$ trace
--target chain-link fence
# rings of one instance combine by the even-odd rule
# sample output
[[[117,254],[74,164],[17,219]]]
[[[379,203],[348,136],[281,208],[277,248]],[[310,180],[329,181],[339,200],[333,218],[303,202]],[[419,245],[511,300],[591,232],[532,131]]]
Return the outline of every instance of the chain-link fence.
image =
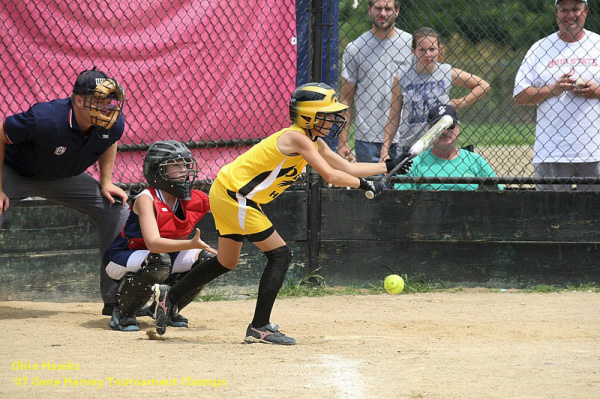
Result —
[[[311,80],[323,80],[343,91],[344,50],[374,26],[367,0],[313,1],[266,0],[249,2],[169,1],[120,2],[115,0],[102,2],[49,0],[3,1],[0,50],[3,61],[0,109],[5,116],[26,110],[32,103],[70,96],[76,74],[95,65],[117,79],[126,88],[127,102],[124,113],[127,125],[115,166],[114,181],[127,185],[142,183],[141,166],[145,148],[156,139],[177,139],[189,145],[203,165],[204,179],[209,183],[220,167],[272,132],[288,125],[288,98],[296,85]],[[518,70],[529,48],[538,40],[558,30],[553,0],[454,1],[438,0],[421,1],[401,0],[395,25],[410,35],[422,27],[431,27],[439,32],[446,64],[482,78],[491,87],[482,97],[459,110],[459,147],[473,146],[472,158],[483,159],[499,178],[483,177],[491,188],[501,181],[506,187],[535,187],[534,153],[556,147],[568,153],[564,157],[546,156],[548,162],[597,162],[598,140],[594,124],[572,126],[571,110],[586,113],[586,122],[597,120],[598,101],[570,91],[558,98],[568,111],[546,122],[560,132],[546,135],[534,152],[536,137],[536,106],[515,105],[513,90]],[[569,55],[552,55],[554,62],[545,64],[547,70],[573,70],[598,88],[600,43],[581,56],[581,47]],[[567,9],[568,18],[577,19],[584,13],[586,30],[600,31],[599,3],[592,0],[589,14]],[[566,173],[546,182],[593,183],[594,170],[584,176]],[[448,183],[446,174],[423,174],[399,179],[403,184],[426,180]],[[471,91],[451,76],[450,100],[465,96]],[[359,124],[355,118],[346,140],[356,157]],[[379,109],[377,136],[382,137],[389,113],[389,108]],[[410,58],[404,57],[403,67],[415,65],[410,47]],[[542,86],[545,75],[539,71],[533,85]],[[466,171],[460,175],[474,180],[462,183],[477,182],[478,176]],[[582,133],[574,142],[566,131]],[[381,49],[373,48],[373,57],[382,57]],[[583,4],[567,0],[563,2],[577,8]],[[374,6],[383,7],[389,2],[378,0]],[[377,87],[378,94],[388,89]],[[378,141],[369,135],[368,142]]]
[[[541,91],[566,72],[590,82],[589,88],[597,90],[600,76],[598,39],[591,31],[600,31],[599,3],[590,1],[588,13],[584,2],[567,0],[559,3],[556,15],[554,0],[457,1],[433,0],[426,1],[400,0],[395,26],[408,34],[408,42],[400,31],[396,36],[381,36],[387,22],[393,19],[394,1],[340,0],[339,85],[344,97],[344,84],[350,83],[353,120],[347,143],[359,160],[368,160],[370,154],[364,150],[365,143],[391,145],[385,126],[395,120],[390,108],[403,107],[399,125],[388,126],[399,146],[412,144],[411,135],[425,127],[428,107],[442,103],[456,104],[456,100],[476,93],[473,81],[467,84],[454,72],[459,69],[482,79],[489,84],[489,91],[458,110],[459,126],[457,148],[472,146],[473,152],[459,151],[469,156],[441,152],[442,159],[426,155],[416,160],[422,164],[414,178],[402,178],[403,187],[429,189],[442,187],[432,183],[446,183],[445,188],[472,188],[478,186],[453,186],[452,176],[466,176],[473,182],[493,175],[481,165],[480,155],[498,177],[486,181],[507,183],[504,188],[532,188],[534,183],[595,183],[600,157],[600,139],[595,121],[600,117],[599,92],[589,96],[570,89],[562,94],[560,90],[546,98],[530,98],[518,105],[513,99],[515,80],[519,89],[532,85]],[[581,40],[568,43],[554,35],[560,22],[571,26],[560,30],[573,31],[585,21],[586,33]],[[535,42],[547,36],[549,40],[523,63],[525,55]],[[429,27],[440,33],[438,40],[424,40],[423,27]],[[404,50],[398,41],[404,41],[415,58],[402,64]],[[397,88],[391,90],[388,79],[383,85],[382,75],[390,74],[397,79]],[[437,67],[431,68],[432,57],[431,46],[440,49]],[[411,35],[420,31],[419,40],[410,43]],[[541,186],[540,188],[565,189],[565,186]],[[578,190],[592,188],[590,184],[582,184]],[[516,75],[523,62],[522,74]]]
[[[123,113],[126,125],[114,169],[114,181],[127,184],[144,182],[141,165],[145,149],[155,140],[174,139],[187,143],[201,163],[203,178],[209,180],[215,177],[220,167],[269,134],[289,124],[287,101],[296,84],[297,65],[296,42],[296,11],[294,2],[287,0],[214,2],[202,0],[184,1],[117,1],[3,0],[0,27],[3,32],[0,48],[2,79],[0,109],[5,116],[24,111],[37,102],[70,97],[77,74],[95,66],[117,80],[125,88],[127,100]],[[92,167],[89,172],[97,176],[98,168]]]

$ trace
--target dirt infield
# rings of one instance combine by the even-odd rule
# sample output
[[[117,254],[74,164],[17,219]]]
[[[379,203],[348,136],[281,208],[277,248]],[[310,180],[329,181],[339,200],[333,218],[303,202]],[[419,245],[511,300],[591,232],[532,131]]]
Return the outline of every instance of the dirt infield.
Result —
[[[277,347],[259,344],[247,345],[240,343],[254,309],[254,300],[193,303],[184,313],[192,321],[189,329],[170,328],[162,340],[150,340],[146,331],[153,330],[150,318],[141,318],[143,331],[135,333],[112,332],[108,327],[108,318],[99,316],[100,303],[67,303],[0,302],[3,335],[0,398],[58,397],[79,398],[128,396],[137,397],[396,398],[600,398],[600,294],[586,292],[539,294],[470,290],[464,292],[446,293],[356,296],[336,296],[278,300],[272,319],[281,324],[283,331],[296,338],[300,344],[292,347]]]
[[[475,152],[483,156],[488,162],[497,175],[501,177],[533,177],[534,168],[532,163],[533,155],[533,146],[525,146],[489,147],[483,146],[476,148]]]

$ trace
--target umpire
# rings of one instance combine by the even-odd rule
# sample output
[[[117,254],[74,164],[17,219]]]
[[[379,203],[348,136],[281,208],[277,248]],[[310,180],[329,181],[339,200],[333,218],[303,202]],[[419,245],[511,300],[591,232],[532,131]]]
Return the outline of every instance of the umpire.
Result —
[[[125,124],[122,112],[125,101],[125,92],[118,82],[95,68],[81,73],[76,79],[72,97],[34,104],[29,110],[9,116],[0,124],[0,227],[8,207],[28,197],[38,196],[88,214],[97,222],[99,231],[100,253],[103,254],[121,229],[129,213],[125,206],[128,196],[122,189],[113,184],[112,179],[118,141],[122,136]],[[100,287],[104,305],[103,314],[111,315],[114,302],[115,282],[107,276],[105,270],[101,267]],[[100,182],[84,172],[97,161],[100,173]]]

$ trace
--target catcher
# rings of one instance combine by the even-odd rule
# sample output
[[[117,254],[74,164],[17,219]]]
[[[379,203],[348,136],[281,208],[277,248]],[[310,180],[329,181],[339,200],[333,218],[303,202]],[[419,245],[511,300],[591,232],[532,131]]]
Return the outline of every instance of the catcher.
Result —
[[[112,278],[119,281],[116,297],[119,305],[114,308],[109,327],[122,331],[140,331],[135,315],[154,315],[155,303],[148,308],[144,307],[152,295],[151,287],[157,283],[172,284],[205,259],[212,257],[217,252],[200,239],[200,230],[193,228],[210,209],[208,196],[200,190],[191,189],[198,173],[197,161],[185,145],[176,141],[159,141],[151,145],[145,156],[143,170],[149,187],[135,197],[132,202],[130,215],[121,233],[106,252],[106,273]],[[200,292],[203,286],[197,286],[174,302],[167,324],[176,327],[188,327],[188,320],[177,311],[188,305]],[[188,239],[193,230],[195,235]]]

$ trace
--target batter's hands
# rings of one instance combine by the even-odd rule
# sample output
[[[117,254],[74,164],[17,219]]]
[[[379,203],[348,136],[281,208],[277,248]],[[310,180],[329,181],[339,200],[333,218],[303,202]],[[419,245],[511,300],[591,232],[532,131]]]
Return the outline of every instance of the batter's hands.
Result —
[[[384,146],[382,146],[380,152],[380,158],[379,162],[384,162],[391,158],[390,157],[388,151],[388,149]]]
[[[4,212],[8,210],[9,206],[9,199],[7,195],[0,189],[0,215]]]
[[[101,187],[101,193],[111,204],[115,204],[115,196],[121,200],[121,205],[125,205],[127,203],[128,197],[127,193],[117,186],[112,183],[109,183]]]
[[[191,240],[195,248],[203,249],[207,251],[216,255],[217,255],[217,250],[211,247],[202,240],[200,236],[200,229],[196,228],[194,237]]]
[[[379,181],[375,181],[367,180],[363,178],[359,178],[359,188],[365,191],[368,191],[372,192],[376,196],[382,193],[385,189],[384,185]]]
[[[410,157],[410,153],[403,151],[401,155],[394,159],[388,159],[385,161],[387,170],[388,173],[392,171],[396,166],[406,159]],[[399,174],[407,174],[410,169],[412,165],[412,160],[409,159],[397,172]]]

